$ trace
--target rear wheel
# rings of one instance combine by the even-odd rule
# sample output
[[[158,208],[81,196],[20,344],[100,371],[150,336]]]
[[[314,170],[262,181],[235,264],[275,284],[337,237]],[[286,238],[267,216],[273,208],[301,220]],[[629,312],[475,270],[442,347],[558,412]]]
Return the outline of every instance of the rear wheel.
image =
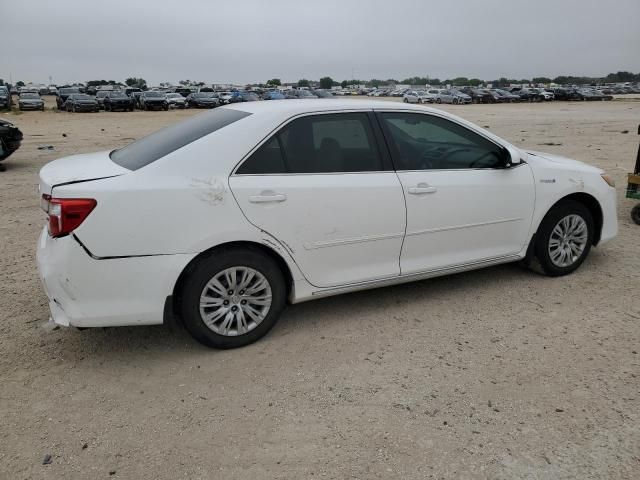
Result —
[[[577,269],[588,255],[593,241],[594,225],[593,218],[590,212],[583,204],[571,200],[567,200],[555,206],[547,213],[540,226],[537,233],[535,249],[536,256],[544,273],[550,276],[560,276],[568,274]]]
[[[185,282],[181,297],[181,314],[185,326],[195,339],[210,347],[224,349],[240,347],[254,342],[264,336],[276,323],[285,305],[286,297],[286,289],[284,277],[277,263],[271,258],[254,249],[246,248],[223,249],[198,263]]]

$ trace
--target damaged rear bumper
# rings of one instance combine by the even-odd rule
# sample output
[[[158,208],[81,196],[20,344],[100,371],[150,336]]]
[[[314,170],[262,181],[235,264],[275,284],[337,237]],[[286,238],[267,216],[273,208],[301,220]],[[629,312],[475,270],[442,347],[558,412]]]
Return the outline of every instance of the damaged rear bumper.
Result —
[[[94,257],[71,235],[57,239],[49,236],[45,227],[38,241],[37,260],[40,277],[48,300],[52,319],[57,325],[81,327],[99,327],[162,324],[166,298],[171,295],[179,275],[195,254],[186,254],[101,258]]]

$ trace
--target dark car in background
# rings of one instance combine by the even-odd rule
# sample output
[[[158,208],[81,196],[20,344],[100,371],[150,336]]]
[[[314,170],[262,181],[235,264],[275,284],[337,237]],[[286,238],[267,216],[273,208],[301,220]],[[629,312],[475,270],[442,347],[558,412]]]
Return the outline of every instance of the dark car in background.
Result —
[[[499,100],[499,102],[506,103],[511,103],[520,101],[520,97],[519,96],[505,90],[501,89],[493,89],[492,92],[493,92],[498,96]]]
[[[0,108],[10,109],[12,105],[12,96],[9,88],[5,85],[0,85]]]
[[[140,108],[145,111],[150,110],[162,109],[166,111],[169,108],[165,93],[158,91],[146,91],[142,92],[139,98]]]
[[[45,108],[44,101],[39,94],[35,93],[24,93],[20,95],[18,102],[19,110],[39,110],[44,111]]]
[[[86,94],[81,94],[76,93],[68,95],[64,105],[67,112],[99,112],[99,106],[97,100],[93,97]]]
[[[134,111],[134,102],[132,98],[127,95],[124,91],[111,91],[103,98],[103,102],[105,111],[115,111],[119,110],[124,111]]]
[[[56,104],[58,109],[61,110],[65,109],[65,105],[67,100],[69,96],[75,94],[79,94],[80,92],[79,88],[75,87],[62,87],[57,90],[56,97]]]
[[[187,108],[214,108],[220,105],[220,101],[217,95],[213,93],[207,92],[199,92],[190,94],[186,99],[186,104]]]
[[[8,121],[0,119],[0,161],[5,159],[18,149],[20,146],[23,136],[22,132],[18,128]]]

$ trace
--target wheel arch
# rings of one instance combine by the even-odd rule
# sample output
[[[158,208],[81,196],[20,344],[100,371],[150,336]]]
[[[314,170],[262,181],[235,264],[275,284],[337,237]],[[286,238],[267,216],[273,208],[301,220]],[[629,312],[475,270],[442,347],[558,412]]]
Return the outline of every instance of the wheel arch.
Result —
[[[197,264],[204,259],[228,249],[237,248],[242,248],[254,250],[273,259],[277,264],[285,278],[285,283],[287,298],[291,300],[294,287],[294,283],[293,274],[286,260],[276,251],[272,248],[264,244],[254,241],[230,241],[232,242],[221,243],[202,252],[195,257],[187,264],[178,277],[174,286],[171,299],[171,310],[174,315],[178,315],[180,311],[182,289],[186,280]]]
[[[582,192],[574,192],[563,197],[556,201],[547,211],[540,221],[536,230],[536,234],[541,223],[549,212],[558,205],[568,200],[572,200],[585,206],[591,214],[594,221],[594,232],[592,244],[595,246],[599,243],[601,236],[603,224],[603,213],[601,205],[595,197],[588,193]]]

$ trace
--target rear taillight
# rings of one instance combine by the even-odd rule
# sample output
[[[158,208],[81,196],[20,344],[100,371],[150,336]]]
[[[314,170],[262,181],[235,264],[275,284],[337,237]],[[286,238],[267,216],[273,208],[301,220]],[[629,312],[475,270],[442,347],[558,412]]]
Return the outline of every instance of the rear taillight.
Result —
[[[41,204],[43,209],[48,215],[48,226],[49,232],[52,237],[60,237],[68,234],[80,226],[95,207],[97,203],[94,199],[54,198],[49,195],[42,195]]]

